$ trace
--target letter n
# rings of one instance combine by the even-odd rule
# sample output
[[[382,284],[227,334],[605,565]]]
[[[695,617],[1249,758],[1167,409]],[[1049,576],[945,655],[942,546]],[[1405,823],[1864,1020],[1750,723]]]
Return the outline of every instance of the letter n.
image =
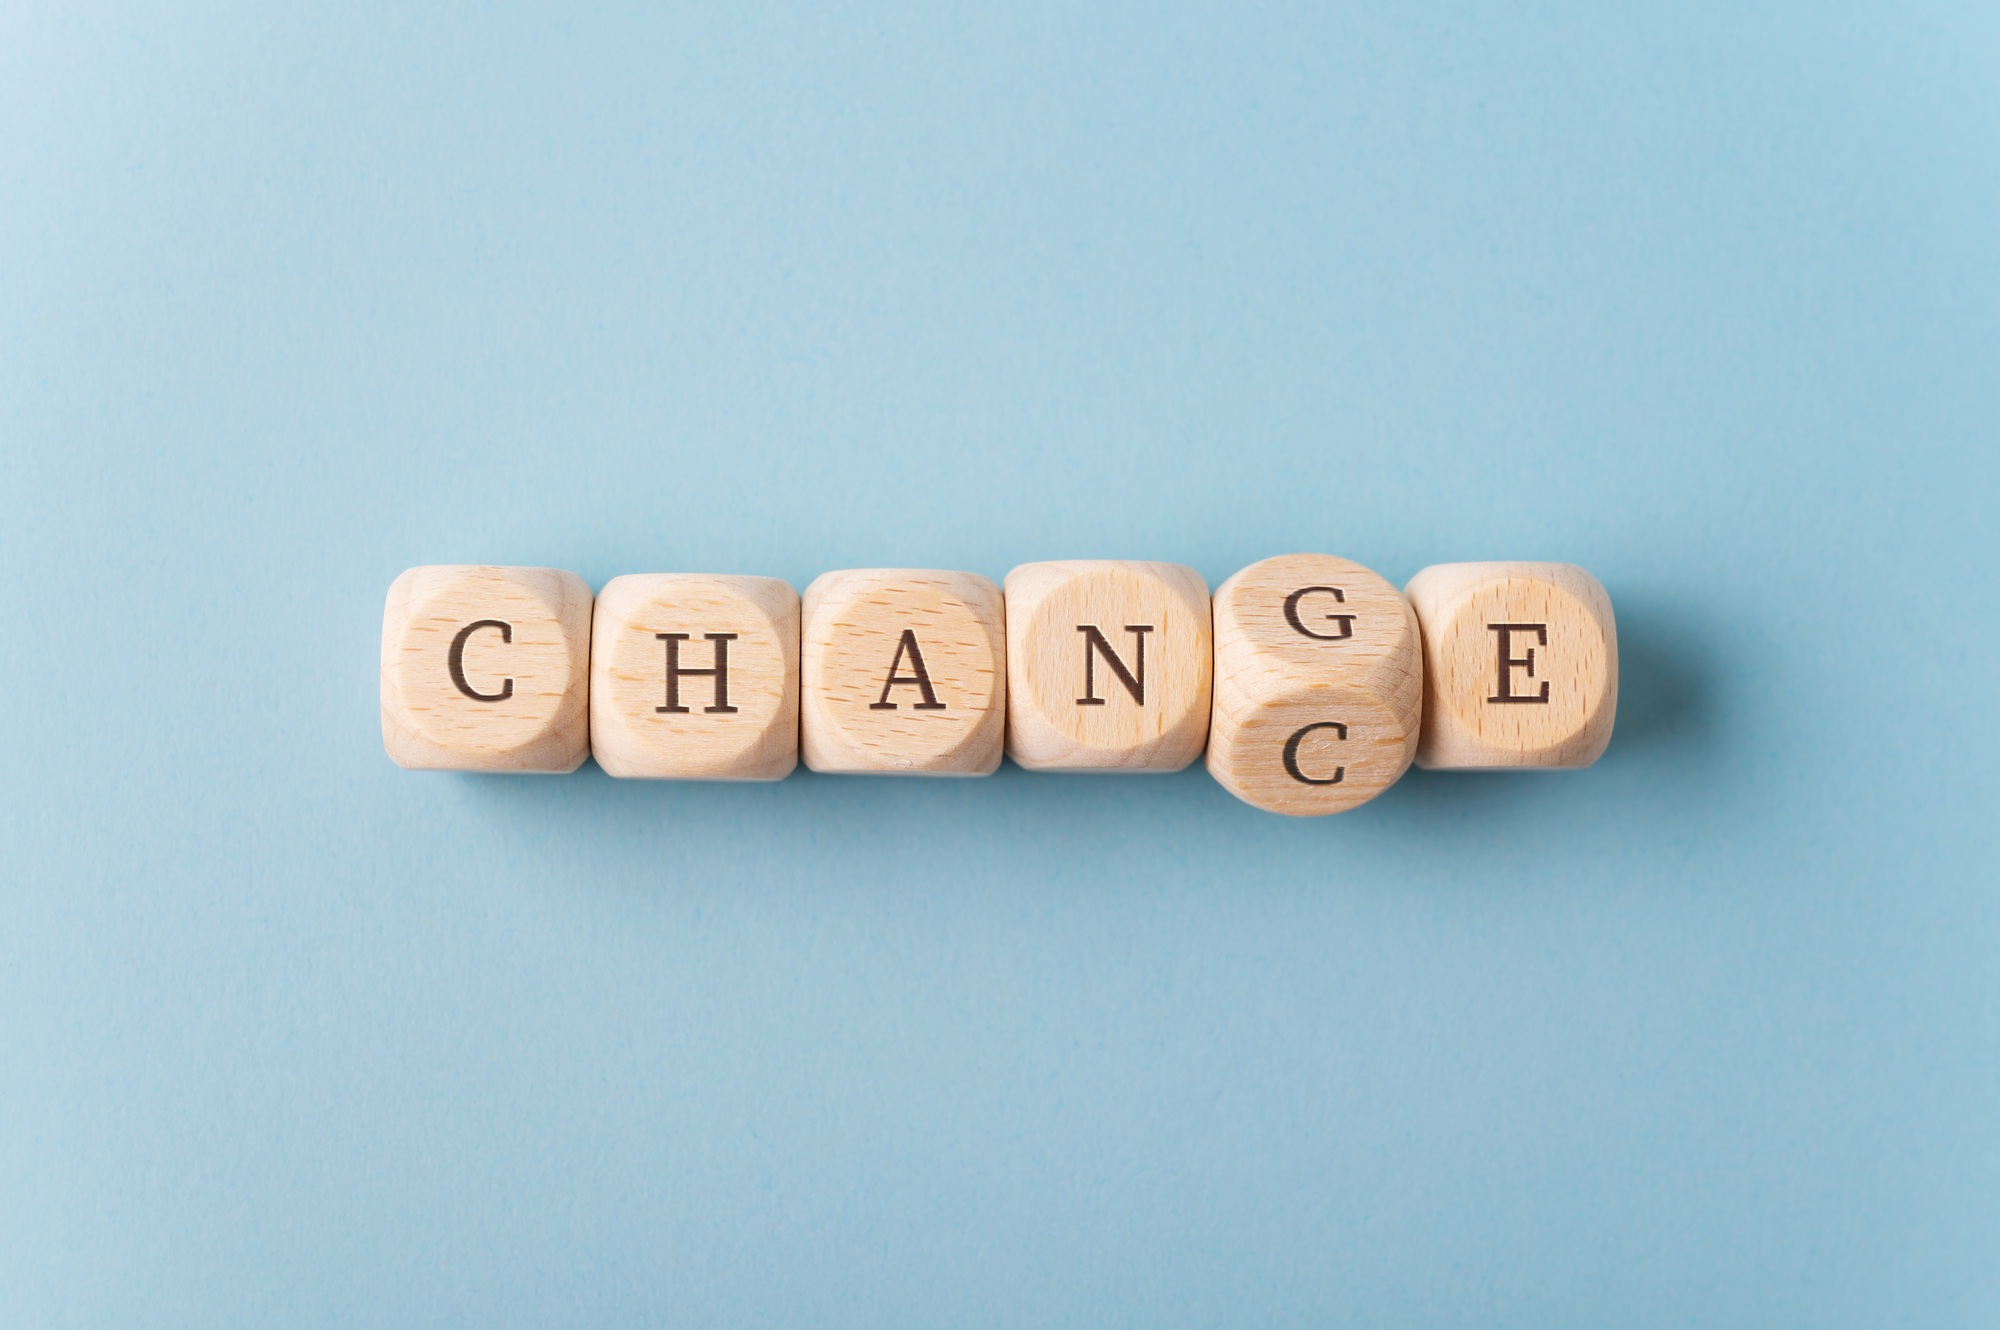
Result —
[[[1079,706],[1105,706],[1105,699],[1098,697],[1095,684],[1095,663],[1100,653],[1107,667],[1139,705],[1145,705],[1145,635],[1153,630],[1153,625],[1125,625],[1125,631],[1134,635],[1134,666],[1128,669],[1097,625],[1078,625],[1077,630],[1085,636],[1085,679],[1084,696],[1075,700]]]

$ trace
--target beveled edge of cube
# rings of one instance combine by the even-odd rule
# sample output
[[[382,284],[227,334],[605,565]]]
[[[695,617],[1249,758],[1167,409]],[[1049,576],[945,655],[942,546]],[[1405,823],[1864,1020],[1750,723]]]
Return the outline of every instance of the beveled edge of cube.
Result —
[[[649,598],[656,593],[640,588],[661,583],[725,585],[778,621],[788,609],[796,609],[800,599],[797,590],[785,579],[763,575],[689,572],[638,572],[619,574],[610,579],[596,595],[599,607],[610,597],[618,605],[625,596],[644,596]]]
[[[1054,586],[1071,578],[1114,569],[1144,570],[1152,573],[1177,590],[1186,593],[1191,585],[1200,588],[1200,598],[1207,601],[1212,595],[1204,577],[1191,566],[1168,560],[1094,559],[1048,560],[1019,564],[1010,569],[1001,583],[1003,596],[1030,595],[1038,597]]]

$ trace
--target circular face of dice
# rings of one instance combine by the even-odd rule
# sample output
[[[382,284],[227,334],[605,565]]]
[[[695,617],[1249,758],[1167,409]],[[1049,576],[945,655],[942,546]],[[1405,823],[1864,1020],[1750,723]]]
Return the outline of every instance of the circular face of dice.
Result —
[[[1589,766],[1607,747],[1615,718],[1618,674],[1615,624],[1608,595],[1591,575],[1571,565],[1520,561],[1432,565],[1412,579],[1405,591],[1422,625],[1426,658],[1425,732],[1416,759],[1421,767],[1447,769],[1570,768]]]
[[[410,568],[392,583],[385,606],[381,661],[381,716],[385,748],[393,761],[405,768],[562,773],[574,770],[589,752],[588,669],[592,598],[588,585],[572,573],[542,568],[452,565]]]
[[[760,781],[784,779],[797,765],[799,678],[799,600],[791,585],[774,578],[707,574],[646,574],[615,577],[597,598],[592,647],[591,724],[593,747],[599,765],[612,777]]]
[[[1298,817],[1343,812],[1373,798],[1398,780],[1411,763],[1421,730],[1422,656],[1417,620],[1394,586],[1358,563],[1329,555],[1299,554],[1267,559],[1242,570],[1219,587],[1213,599],[1215,654],[1214,704],[1206,766],[1221,785],[1255,807]]]
[[[1082,560],[1027,564],[1010,571],[1004,585],[1008,668],[1007,754],[1030,770],[1169,772],[1184,768],[1203,752],[1209,724],[1213,659],[1208,586],[1193,569],[1170,563]]]
[[[813,771],[942,776],[982,776],[995,771],[1002,757],[1007,689],[1004,616],[1000,589],[982,575],[942,570],[862,569],[830,572],[814,580],[802,598],[801,757]]]

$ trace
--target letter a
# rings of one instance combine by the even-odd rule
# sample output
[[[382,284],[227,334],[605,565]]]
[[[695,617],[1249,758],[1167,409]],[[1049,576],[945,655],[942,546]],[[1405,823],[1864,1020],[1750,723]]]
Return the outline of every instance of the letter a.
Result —
[[[923,701],[912,705],[914,710],[945,710],[946,705],[938,701],[914,632],[910,629],[904,629],[893,661],[879,701],[870,705],[870,710],[896,710],[897,704],[889,700],[890,690],[897,685],[914,685],[921,690]],[[899,673],[906,655],[909,659],[913,673],[907,675]]]

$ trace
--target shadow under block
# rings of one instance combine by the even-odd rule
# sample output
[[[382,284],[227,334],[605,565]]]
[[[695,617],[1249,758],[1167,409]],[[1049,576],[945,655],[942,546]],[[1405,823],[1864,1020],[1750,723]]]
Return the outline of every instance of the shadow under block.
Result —
[[[772,781],[787,777],[797,764],[799,685],[799,600],[793,588],[782,580],[761,577],[693,574],[643,574],[615,577],[598,596],[593,628],[590,731],[597,763],[611,776],[630,778]]]
[[[872,569],[829,572],[815,580],[804,593],[802,613],[800,744],[805,765],[818,772],[983,776],[998,768],[1004,745],[1007,683],[1004,609],[1000,589],[977,574],[947,571]]]
[[[1201,754],[1208,737],[1213,664],[1209,599],[1205,582],[1193,569],[1169,563],[1113,561],[1063,561],[1025,564],[1008,573],[1005,584],[1008,684],[1006,753],[1031,771],[1167,772],[1181,770]]]
[[[385,750],[400,767],[417,769],[563,773],[575,770],[589,753],[589,671],[592,598],[589,586],[573,573],[543,568],[451,565],[407,569],[392,584],[385,604],[381,653],[381,715]]]
[[[1575,768],[1594,763],[1609,743],[1615,717],[1618,676],[1616,633],[1611,603],[1602,586],[1583,569],[1560,563],[1482,562],[1438,565],[1421,570],[1404,588],[1422,628],[1425,656],[1425,722],[1416,760],[1420,767],[1438,769]]]
[[[1215,657],[1214,705],[1205,765],[1218,782],[1238,797],[1261,809],[1298,817],[1339,813],[1372,799],[1404,775],[1416,751],[1422,722],[1422,650],[1417,618],[1393,585],[1357,563],[1326,555],[1300,554],[1266,559],[1233,575],[1216,591],[1213,602]]]

